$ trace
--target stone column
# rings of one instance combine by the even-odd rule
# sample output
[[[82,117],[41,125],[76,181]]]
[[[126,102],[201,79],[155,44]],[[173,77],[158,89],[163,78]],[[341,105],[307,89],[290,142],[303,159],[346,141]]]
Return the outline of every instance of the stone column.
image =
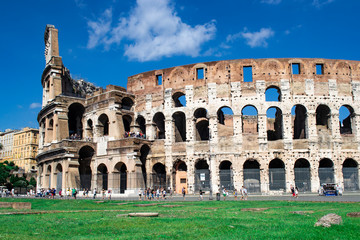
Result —
[[[294,162],[291,160],[287,160],[285,164],[285,172],[286,188],[286,192],[290,192],[290,185],[295,186],[295,181],[294,166]]]
[[[260,113],[262,114],[258,114],[258,128],[259,134],[258,138],[259,144],[259,151],[266,151],[268,147],[267,144],[267,120],[266,113]]]
[[[318,192],[320,185],[320,181],[318,171],[319,162],[316,159],[315,161],[311,161],[311,170],[310,168],[311,174],[311,192]]]
[[[216,155],[212,154],[210,154],[209,157],[209,162],[210,178],[211,182],[210,183],[211,189],[213,193],[213,194],[217,192],[218,188],[218,187],[220,184],[219,174],[219,170],[216,163],[218,162],[216,158]]]

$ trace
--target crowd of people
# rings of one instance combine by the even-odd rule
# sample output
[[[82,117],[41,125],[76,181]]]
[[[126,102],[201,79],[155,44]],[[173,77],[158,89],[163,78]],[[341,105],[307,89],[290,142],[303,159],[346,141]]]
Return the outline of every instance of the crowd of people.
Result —
[[[145,188],[144,190],[140,189],[139,189],[138,193],[139,197],[139,200],[161,200],[159,199],[166,200],[167,193],[169,193],[169,197],[172,198],[172,193],[173,195],[171,188],[169,188],[169,192],[167,192],[165,188]]]
[[[244,186],[243,185],[238,193],[238,191],[239,190],[235,189],[233,191],[234,200],[238,200],[239,193],[240,193],[240,200],[247,200],[248,195],[248,191],[246,187]],[[224,201],[227,199],[225,198],[229,196],[229,191],[225,188],[223,188],[222,192]]]
[[[146,139],[146,135],[141,132],[142,131],[138,132],[133,132],[129,131],[131,132],[125,132],[124,137],[125,138],[135,137],[136,138],[141,138]]]

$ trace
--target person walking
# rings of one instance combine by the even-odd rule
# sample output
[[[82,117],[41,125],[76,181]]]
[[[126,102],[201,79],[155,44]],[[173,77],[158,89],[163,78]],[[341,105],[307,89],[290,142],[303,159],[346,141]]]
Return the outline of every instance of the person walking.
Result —
[[[183,200],[185,200],[186,190],[185,192],[185,187],[183,187],[182,190]]]
[[[234,200],[236,201],[237,200],[237,196],[238,194],[237,189],[234,189]]]
[[[96,197],[97,192],[96,188],[94,188],[93,193],[93,199],[97,198]]]
[[[203,199],[203,192],[201,188],[199,191],[199,198],[201,202]]]
[[[223,192],[224,202],[226,199],[227,191],[225,187],[223,190]]]

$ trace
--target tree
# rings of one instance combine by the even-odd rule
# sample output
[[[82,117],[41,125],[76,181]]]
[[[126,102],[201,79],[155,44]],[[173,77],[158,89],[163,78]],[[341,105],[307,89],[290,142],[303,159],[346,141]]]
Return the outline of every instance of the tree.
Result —
[[[36,182],[35,178],[33,177],[31,177],[29,183],[29,185],[31,185],[35,187],[37,183]]]
[[[0,163],[0,185],[5,185],[8,183],[8,179],[10,176],[10,180],[12,176],[13,177],[13,181],[10,181],[10,183],[13,183],[17,181],[18,180],[24,180],[22,179],[14,179],[14,175],[12,175],[12,171],[16,170],[19,168],[12,162],[5,161],[2,163]]]

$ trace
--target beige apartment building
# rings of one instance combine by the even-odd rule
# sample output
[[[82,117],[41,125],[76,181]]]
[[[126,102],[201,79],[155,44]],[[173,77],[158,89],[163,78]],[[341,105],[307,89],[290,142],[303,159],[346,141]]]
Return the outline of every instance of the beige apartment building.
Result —
[[[0,162],[9,161],[13,161],[13,142],[14,134],[19,130],[16,130],[6,129],[5,132],[0,132],[0,144],[2,145],[2,149],[0,151]]]
[[[32,172],[36,172],[36,161],[35,159],[37,154],[38,146],[38,140],[39,130],[37,129],[27,127],[15,133],[14,132],[13,141],[13,145],[12,149],[13,153],[13,160],[15,164],[19,167],[21,172],[26,172],[24,173]]]

